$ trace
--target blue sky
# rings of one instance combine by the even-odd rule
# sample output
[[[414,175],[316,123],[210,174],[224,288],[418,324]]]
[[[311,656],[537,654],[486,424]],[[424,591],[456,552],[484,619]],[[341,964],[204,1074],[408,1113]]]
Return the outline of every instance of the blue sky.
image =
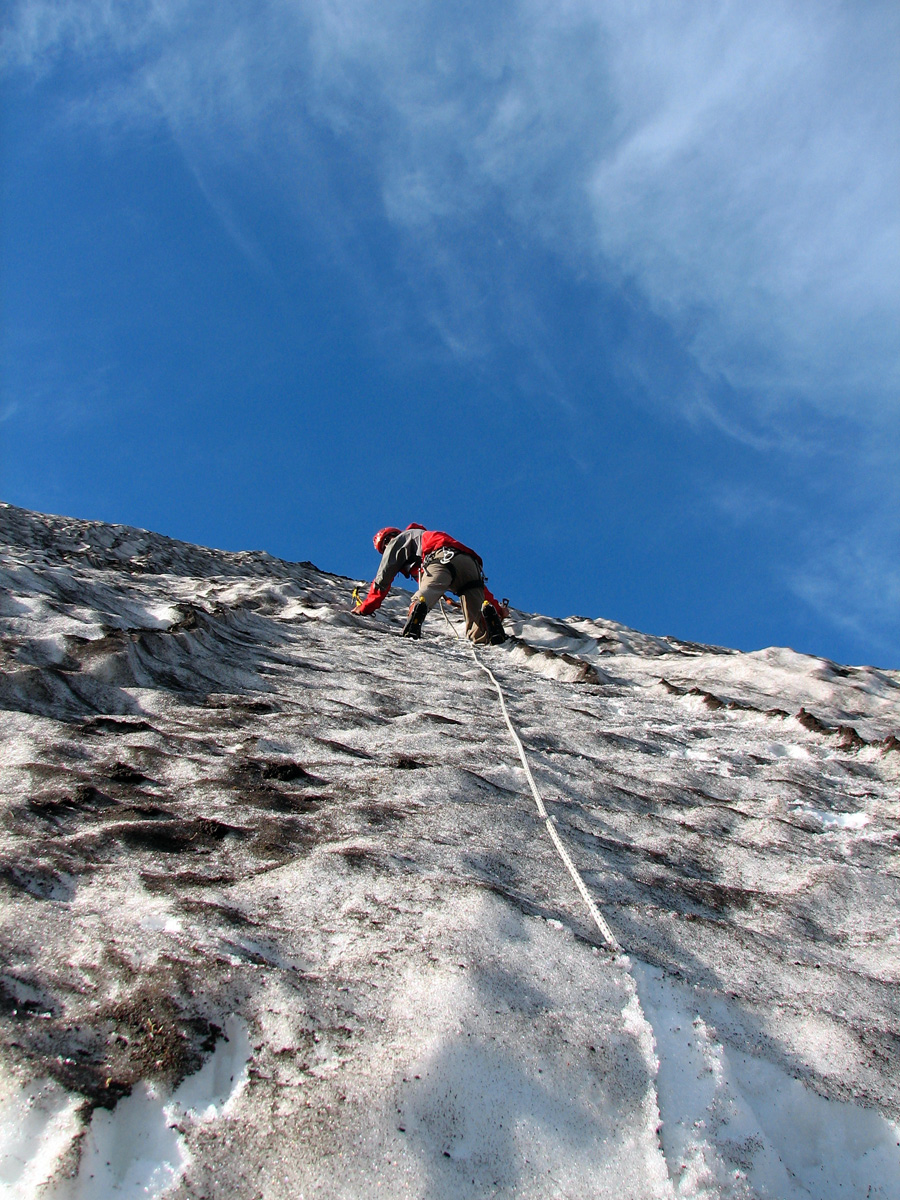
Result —
[[[271,0],[198,6],[185,0],[13,0],[2,31],[2,360],[0,496],[39,510],[134,524],[225,549],[257,548],[365,579],[375,572],[374,529],[415,520],[449,531],[482,551],[493,588],[528,610],[609,617],[652,632],[751,649],[777,643],[844,661],[900,666],[900,166],[900,7],[894,2],[647,0],[498,0],[493,4],[389,0]]]

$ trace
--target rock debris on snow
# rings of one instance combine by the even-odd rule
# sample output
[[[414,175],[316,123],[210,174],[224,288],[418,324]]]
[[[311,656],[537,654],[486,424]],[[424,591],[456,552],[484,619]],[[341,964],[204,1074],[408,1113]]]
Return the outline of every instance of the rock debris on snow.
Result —
[[[500,682],[553,823],[625,953],[609,954],[545,832],[489,682],[437,612],[417,644],[397,638],[407,600],[396,592],[374,619],[349,614],[351,581],[260,553],[221,553],[130,528],[42,515],[0,505],[0,712],[2,716],[0,1183],[10,1197],[68,1200],[122,1196],[221,1197],[696,1197],[775,1198],[900,1197],[900,939],[897,916],[900,893],[900,674],[769,649],[750,654],[639,633],[609,621],[512,613],[509,644],[480,652]]]

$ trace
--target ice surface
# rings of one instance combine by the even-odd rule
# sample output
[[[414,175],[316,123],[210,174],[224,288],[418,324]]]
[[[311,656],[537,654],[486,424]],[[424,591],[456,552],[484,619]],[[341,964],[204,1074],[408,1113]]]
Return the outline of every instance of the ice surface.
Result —
[[[61,1183],[49,1191],[47,1200],[112,1200],[121,1197],[146,1197],[153,1200],[162,1195],[181,1175],[187,1160],[178,1131],[168,1123],[164,1108],[154,1090],[140,1083],[130,1095],[120,1101],[113,1112],[96,1110],[84,1137],[81,1149],[80,1168],[75,1179]]]
[[[797,805],[794,811],[799,815],[804,816],[819,824],[823,829],[848,830],[860,830],[870,823],[870,817],[865,812],[823,812],[807,806]]]
[[[183,1173],[190,1158],[183,1135],[185,1123],[214,1121],[225,1112],[245,1085],[250,1047],[245,1024],[233,1017],[226,1023],[225,1036],[198,1073],[187,1078],[168,1100],[158,1089],[141,1084],[111,1112],[102,1109],[95,1111],[82,1141],[77,1178],[64,1181],[44,1193],[46,1200],[104,1200],[122,1197],[144,1197],[155,1200],[173,1187]]]
[[[0,1194],[12,1200],[30,1200],[48,1180],[55,1170],[61,1157],[71,1145],[78,1131],[77,1111],[80,1101],[50,1079],[36,1079],[24,1082],[4,1073],[0,1079]]]
[[[224,554],[144,532],[0,508],[4,545],[0,599],[0,805],[0,1009],[6,1073],[0,1095],[0,1178],[10,1196],[48,1200],[127,1195],[283,1200],[314,1196],[712,1198],[897,1197],[900,838],[900,676],[772,649],[752,655],[640,633],[612,622],[514,612],[508,626],[521,640],[482,651],[501,684],[553,824],[628,956],[608,954],[543,829],[491,686],[440,617],[430,617],[419,644],[397,638],[407,599],[395,593],[373,620],[349,615],[351,582],[258,554]]]
[[[206,1122],[219,1118],[233,1105],[247,1083],[247,1073],[251,1050],[247,1028],[243,1021],[233,1016],[225,1022],[223,1039],[218,1042],[215,1050],[198,1072],[187,1078],[175,1092],[166,1106],[166,1112],[170,1117]]]
[[[705,997],[670,979],[657,969],[638,963],[633,966],[643,1008],[652,1025],[659,1064],[657,1084],[662,1121],[660,1139],[678,1196],[714,1196],[740,1194],[740,1186],[749,1187],[751,1195],[779,1200],[846,1200],[850,1197],[900,1197],[900,1126],[877,1112],[825,1098],[761,1057],[750,1055],[723,1041],[711,1021]]]

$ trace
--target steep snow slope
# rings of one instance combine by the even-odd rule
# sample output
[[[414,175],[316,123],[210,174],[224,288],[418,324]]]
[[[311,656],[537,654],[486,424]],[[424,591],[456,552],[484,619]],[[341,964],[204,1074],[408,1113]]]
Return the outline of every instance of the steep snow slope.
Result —
[[[488,679],[437,613],[418,644],[397,638],[406,600],[396,592],[375,619],[348,614],[350,581],[258,554],[213,552],[133,529],[46,516],[0,506],[0,702],[3,1074],[0,1078],[0,1180],[11,1197],[349,1197],[900,1197],[898,1058],[899,673],[841,666],[778,649],[746,654],[639,634],[609,622],[513,614],[518,641],[482,652],[501,684],[555,824],[626,954],[608,953],[543,829]]]

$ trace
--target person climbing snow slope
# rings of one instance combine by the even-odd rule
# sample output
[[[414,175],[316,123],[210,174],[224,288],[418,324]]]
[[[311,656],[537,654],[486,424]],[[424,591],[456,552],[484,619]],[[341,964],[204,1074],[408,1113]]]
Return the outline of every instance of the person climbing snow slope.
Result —
[[[425,615],[448,590],[459,596],[465,620],[466,636],[476,644],[490,643],[499,644],[507,639],[493,596],[486,590],[481,557],[471,549],[442,531],[429,531],[414,522],[403,531],[395,527],[382,528],[373,538],[375,547],[382,555],[380,566],[367,595],[354,610],[358,615],[367,615],[376,611],[388,594],[395,576],[400,573],[417,580],[419,589],[412,602],[402,636],[419,639]]]

